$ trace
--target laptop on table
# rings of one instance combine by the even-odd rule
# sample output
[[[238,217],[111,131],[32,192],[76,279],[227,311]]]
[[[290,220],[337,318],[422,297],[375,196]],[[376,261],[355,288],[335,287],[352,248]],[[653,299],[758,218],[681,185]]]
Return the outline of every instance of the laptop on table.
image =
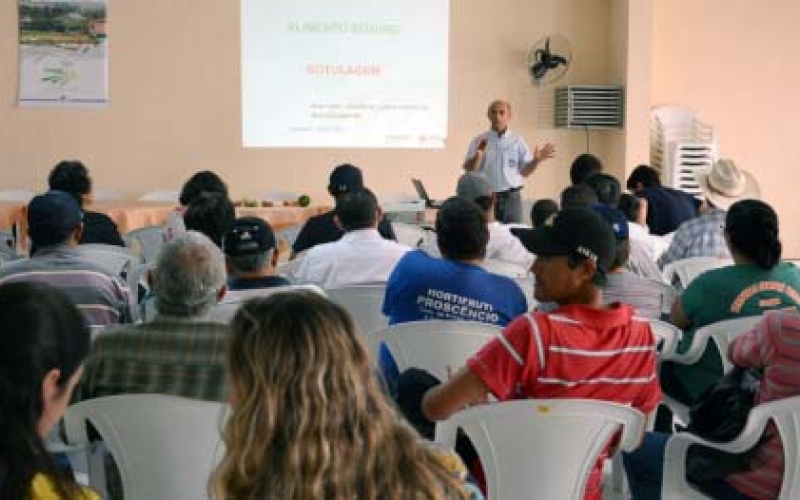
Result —
[[[425,207],[430,208],[439,209],[443,202],[436,200],[432,200],[429,196],[420,179],[412,179],[412,183],[419,197],[425,202]]]

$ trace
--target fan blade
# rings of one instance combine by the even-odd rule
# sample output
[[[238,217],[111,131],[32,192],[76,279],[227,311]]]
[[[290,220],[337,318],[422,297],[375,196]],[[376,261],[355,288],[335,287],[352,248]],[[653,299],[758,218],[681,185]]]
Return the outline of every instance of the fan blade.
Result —
[[[551,67],[555,67],[559,65],[568,65],[568,63],[567,59],[562,56],[557,55],[553,55],[551,58],[552,62],[556,65]]]
[[[548,65],[542,62],[536,62],[531,69],[534,78],[538,80],[542,78],[546,74],[548,70]]]

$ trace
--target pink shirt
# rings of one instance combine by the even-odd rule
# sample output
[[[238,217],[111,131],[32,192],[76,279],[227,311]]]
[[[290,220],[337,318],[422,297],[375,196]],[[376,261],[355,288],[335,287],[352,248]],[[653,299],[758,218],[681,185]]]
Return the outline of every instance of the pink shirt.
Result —
[[[764,368],[764,374],[757,399],[758,404],[800,395],[800,312],[794,310],[766,311],[764,317],[754,329],[737,338],[731,346],[729,354],[733,363],[738,366],[748,368]],[[783,477],[784,463],[784,452],[780,437],[774,424],[770,422],[765,431],[765,439],[753,458],[751,470],[726,477],[727,482],[746,495],[756,498],[778,498]]]

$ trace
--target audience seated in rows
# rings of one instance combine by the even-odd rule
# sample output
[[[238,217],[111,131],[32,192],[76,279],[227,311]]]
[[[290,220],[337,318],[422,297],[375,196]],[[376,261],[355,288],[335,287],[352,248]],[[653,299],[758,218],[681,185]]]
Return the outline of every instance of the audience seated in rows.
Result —
[[[290,258],[294,259],[299,254],[317,245],[337,241],[343,236],[345,231],[334,222],[335,210],[323,214],[310,217],[303,226],[292,246],[292,253]],[[349,164],[341,164],[331,172],[327,189],[337,206],[340,197],[349,192],[360,190],[365,187],[361,170],[356,166]],[[380,217],[377,229],[382,237],[389,240],[397,240],[391,224],[385,217]]]
[[[706,200],[700,216],[683,223],[675,233],[668,249],[661,257],[658,262],[661,267],[676,261],[693,257],[702,257],[731,258],[724,236],[724,227],[727,209],[737,201],[745,199],[758,199],[761,192],[756,181],[749,173],[738,168],[732,161],[723,159],[716,162],[708,174],[698,175],[698,181],[703,191]]]
[[[9,262],[0,267],[0,284],[15,282],[34,282],[45,283],[63,290],[82,313],[89,326],[100,326],[130,322],[130,292],[118,276],[111,275],[103,268],[92,262],[90,257],[81,252],[78,244],[83,231],[82,215],[77,200],[70,194],[59,191],[50,191],[32,198],[27,210],[29,236],[36,250],[30,258]]]
[[[570,168],[570,179],[573,186],[584,184],[586,179],[596,174],[603,172],[604,168],[602,161],[596,156],[589,153],[584,153],[575,157]]]
[[[462,175],[459,179],[456,190],[456,195],[473,202],[483,211],[488,223],[489,238],[485,254],[485,259],[496,259],[517,264],[528,270],[535,259],[510,231],[508,226],[495,219],[495,206],[497,199],[491,184],[483,174],[469,172]],[[425,251],[434,256],[440,256],[438,246],[424,247]]]
[[[534,292],[537,300],[555,302],[560,306],[550,314],[535,312],[521,316],[506,327],[501,338],[492,340],[449,380],[429,390],[422,399],[422,412],[430,421],[443,420],[470,404],[484,400],[489,392],[501,401],[522,398],[588,398],[628,404],[646,414],[654,410],[661,398],[655,367],[655,352],[653,335],[647,322],[635,317],[630,306],[622,304],[603,306],[602,287],[614,257],[615,247],[613,231],[597,213],[583,209],[570,209],[558,213],[551,226],[530,230],[514,229],[528,249],[537,256],[533,269],[536,279]],[[611,451],[609,446],[602,454],[591,474],[585,492],[585,499],[601,499],[602,463]],[[546,453],[543,449],[531,453]]]
[[[755,404],[760,404],[800,395],[800,371],[797,366],[800,355],[800,315],[797,310],[767,311],[756,327],[735,339],[732,343],[727,354],[734,365],[742,368],[764,370],[757,394]],[[724,479],[710,484],[696,485],[713,498],[736,499],[779,499],[784,473],[785,453],[781,438],[774,423],[769,423],[755,453],[750,459],[750,469],[728,475]],[[648,433],[641,447],[635,452],[625,456],[625,466],[634,498],[659,498],[661,489],[664,466],[664,450],[670,434]]]
[[[629,226],[623,214],[618,210],[608,205],[599,204],[592,207],[612,228],[615,239],[615,251],[614,258],[609,267],[605,283],[602,287],[603,303],[609,305],[617,302],[627,304],[633,307],[636,315],[645,318],[660,319],[662,314],[662,295],[664,287],[660,282],[638,275],[625,268],[632,247],[629,237]]]
[[[442,258],[432,257],[422,250],[411,251],[400,260],[388,279],[382,310],[389,319],[389,325],[414,321],[434,319],[475,321],[503,326],[528,309],[524,293],[512,279],[488,272],[482,266],[489,238],[488,226],[483,211],[472,202],[460,197],[451,197],[443,203],[437,214],[435,225],[437,242]],[[381,368],[391,392],[394,392],[398,371],[388,349],[382,346],[380,357]]]
[[[159,393],[215,401],[226,401],[228,392],[224,375],[224,355],[228,326],[206,320],[211,307],[225,294],[225,264],[221,251],[203,234],[191,230],[164,244],[158,258],[152,278],[157,311],[155,319],[149,322],[106,329],[95,338],[90,354],[86,361],[84,376],[79,392],[80,400],[123,393]]]
[[[638,197],[646,201],[646,222],[651,234],[662,236],[674,232],[681,224],[697,216],[700,205],[700,201],[686,192],[671,188],[662,186],[659,172],[647,165],[640,165],[633,170],[627,180],[626,187]]]
[[[384,283],[399,260],[410,248],[394,241],[383,238],[377,228],[382,212],[374,195],[370,190],[363,188],[348,192],[338,198],[335,210],[334,221],[345,233],[339,240],[317,245],[308,250],[297,266],[292,275],[296,282],[303,284],[315,284],[324,288],[334,288],[359,284]]]
[[[185,229],[201,232],[213,241],[215,245],[221,248],[223,235],[233,224],[236,218],[235,209],[229,198],[221,193],[207,192],[201,192],[189,203],[183,216]]]
[[[84,229],[79,244],[106,244],[120,246],[125,246],[116,225],[110,217],[102,213],[84,210],[86,206],[93,202],[92,191],[93,183],[84,164],[79,161],[61,161],[51,171],[48,178],[49,189],[62,191],[74,196],[82,210]]]
[[[534,228],[537,228],[545,225],[559,210],[558,204],[555,200],[549,199],[539,199],[531,206],[531,223]]]
[[[342,308],[311,292],[298,292],[248,300],[233,319],[226,357],[226,364],[231,387],[231,413],[223,430],[224,454],[211,481],[211,491],[219,499],[272,498],[314,499],[321,498],[424,498],[448,500],[475,500],[482,498],[479,492],[465,484],[466,469],[455,454],[423,442],[409,426],[400,419],[386,398],[373,374],[370,357],[352,320]]]
[[[720,321],[738,317],[760,315],[766,310],[798,307],[800,303],[800,271],[793,264],[781,261],[782,246],[779,237],[778,216],[770,206],[758,200],[743,200],[730,207],[725,216],[725,237],[735,264],[706,272],[692,281],[673,306],[672,322],[685,331],[679,346],[679,352],[685,352],[698,328]],[[661,381],[664,391],[678,401],[688,405],[695,401],[722,374],[721,355],[713,345],[706,349],[701,359],[694,366],[668,362],[662,364]]]
[[[44,441],[64,413],[73,391],[81,376],[82,362],[90,347],[90,333],[80,313],[63,292],[41,283],[13,283],[0,286],[0,392],[0,499],[61,500],[100,500],[100,495],[77,485],[72,475],[47,452]]]

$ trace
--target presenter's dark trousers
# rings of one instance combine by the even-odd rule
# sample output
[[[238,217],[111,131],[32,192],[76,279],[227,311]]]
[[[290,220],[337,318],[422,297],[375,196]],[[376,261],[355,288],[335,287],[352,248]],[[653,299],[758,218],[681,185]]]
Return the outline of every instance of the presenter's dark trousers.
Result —
[[[504,223],[523,223],[522,206],[521,187],[504,191],[496,192],[497,201],[495,207],[495,217],[497,221]]]

